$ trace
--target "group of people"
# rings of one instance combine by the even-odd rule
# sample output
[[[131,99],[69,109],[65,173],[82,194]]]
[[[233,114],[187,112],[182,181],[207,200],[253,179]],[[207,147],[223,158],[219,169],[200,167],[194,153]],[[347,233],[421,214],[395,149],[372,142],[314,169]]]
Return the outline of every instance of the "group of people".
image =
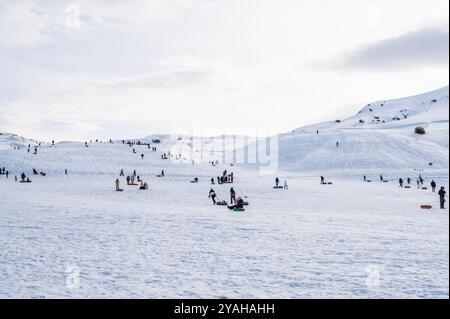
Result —
[[[446,197],[446,192],[445,187],[442,186],[438,192],[440,203],[440,207],[441,209],[445,209]],[[410,188],[412,181],[410,177],[406,177],[406,184],[405,186],[405,181],[401,176],[398,180],[399,185],[400,189],[405,187]],[[417,189],[428,189],[424,187],[425,180],[420,173],[416,180],[416,183]],[[437,188],[437,184],[435,180],[433,178],[430,183],[432,193],[436,193]],[[382,182],[386,182],[386,181],[382,175],[380,175],[380,181]],[[369,181],[366,176],[363,176],[365,182]]]
[[[223,205],[227,205],[228,209],[244,209],[245,204],[244,200],[240,197],[237,197],[234,188],[230,188],[230,205],[229,205],[224,201],[223,201],[219,204]],[[218,203],[217,199],[217,195],[214,189],[212,187],[209,192],[209,196],[208,197],[212,199],[213,205],[217,205]]]
[[[229,173],[228,174],[227,170],[224,170],[222,174],[222,176],[218,176],[217,179],[218,184],[230,183],[234,183],[234,174],[233,172]],[[214,180],[212,177],[211,182],[213,184],[214,184]]]
[[[283,186],[280,186],[280,181],[279,177],[276,177],[275,180],[275,188],[283,188],[284,190],[288,190],[288,185],[287,180],[284,180]]]
[[[6,167],[2,167],[1,169],[0,167],[0,175],[5,175],[7,179],[8,177],[9,179],[9,172],[10,171],[6,170]]]
[[[139,175],[138,175],[136,170],[134,170],[132,174],[127,176],[126,177],[127,185],[130,186],[135,186],[139,185],[139,189],[142,190],[146,190],[150,189],[148,183],[143,181]],[[120,188],[120,181],[118,177],[115,182],[116,191],[120,192],[124,190]],[[124,171],[122,168],[120,172],[120,177],[124,177],[125,176]]]

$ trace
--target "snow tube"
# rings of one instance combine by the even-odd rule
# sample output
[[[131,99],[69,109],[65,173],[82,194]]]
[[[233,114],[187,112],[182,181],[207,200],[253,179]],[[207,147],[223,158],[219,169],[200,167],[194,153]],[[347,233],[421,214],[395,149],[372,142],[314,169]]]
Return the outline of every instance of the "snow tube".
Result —
[[[421,207],[420,205],[421,209],[432,209],[432,205],[421,205]]]

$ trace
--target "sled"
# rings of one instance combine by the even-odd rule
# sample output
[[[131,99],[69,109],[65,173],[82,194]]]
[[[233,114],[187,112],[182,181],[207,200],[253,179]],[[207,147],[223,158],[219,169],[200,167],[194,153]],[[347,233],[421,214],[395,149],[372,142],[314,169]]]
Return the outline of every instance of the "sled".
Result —
[[[216,205],[221,206],[226,206],[229,204],[225,201],[219,201],[221,202],[217,202]]]
[[[404,186],[405,189],[411,189],[411,186]]]
[[[46,173],[42,172],[39,174],[44,177],[46,176]]]
[[[31,183],[33,181],[20,181],[20,183]]]
[[[249,206],[249,202],[244,202],[244,206]]]
[[[130,183],[126,185],[130,186],[139,186],[139,184],[133,183]]]
[[[123,192],[125,190],[121,189],[118,189],[115,191],[119,192]]]
[[[365,182],[369,183],[372,183],[372,180],[368,180]]]
[[[333,183],[331,182],[326,183],[329,185],[333,185]]]
[[[277,189],[283,189],[283,186],[275,186],[272,188]]]
[[[422,190],[428,190],[428,188],[426,187],[422,187]]]
[[[233,212],[245,212],[245,209],[243,208],[233,208],[233,210],[232,208]]]
[[[426,210],[432,209],[432,205],[421,205],[421,207],[420,205],[421,209],[428,209]]]

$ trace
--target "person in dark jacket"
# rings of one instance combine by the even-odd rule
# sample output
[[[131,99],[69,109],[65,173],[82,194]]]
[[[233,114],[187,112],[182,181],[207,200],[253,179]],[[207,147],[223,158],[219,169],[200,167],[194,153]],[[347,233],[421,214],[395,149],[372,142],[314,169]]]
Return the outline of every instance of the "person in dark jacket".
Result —
[[[217,196],[214,190],[212,188],[209,193],[209,196],[208,197],[212,199],[213,203],[214,206],[216,203],[216,198]]]
[[[234,205],[230,205],[226,206],[230,209],[234,209],[236,208],[239,209],[244,209],[245,204],[244,200],[240,197],[238,197],[235,204]]]
[[[230,195],[231,199],[230,202],[231,204],[236,203],[236,194],[233,188],[231,188],[230,191]]]
[[[433,179],[431,182],[432,192],[435,193],[436,191],[436,186],[437,186],[435,181]]]
[[[280,181],[278,177],[276,177],[275,181],[276,187],[280,187],[279,186]]]
[[[403,188],[403,184],[404,182],[402,178],[400,178],[399,181],[399,187]]]
[[[445,209],[445,202],[446,192],[444,187],[441,187],[440,192],[439,190],[438,194],[440,198],[440,207],[441,209]]]

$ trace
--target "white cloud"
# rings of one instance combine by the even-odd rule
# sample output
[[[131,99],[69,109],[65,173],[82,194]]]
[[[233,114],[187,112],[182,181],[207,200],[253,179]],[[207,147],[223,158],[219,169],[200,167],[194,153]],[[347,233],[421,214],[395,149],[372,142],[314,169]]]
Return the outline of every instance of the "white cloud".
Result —
[[[199,120],[211,127],[217,127],[225,131],[247,127],[269,127],[281,132],[309,123],[349,115],[363,104],[373,100],[410,95],[444,86],[448,83],[448,67],[436,67],[425,61],[417,53],[412,68],[370,69],[363,74],[359,72],[338,72],[334,66],[318,68],[310,67],[319,58],[335,60],[339,52],[355,49],[417,30],[419,25],[448,19],[448,0],[419,1],[359,0],[328,1],[264,0],[129,0],[76,0],[65,2],[46,0],[0,1],[0,125],[2,129],[37,138],[85,139],[94,134],[99,137],[134,137],[159,132],[171,132]],[[80,28],[66,28],[67,7],[70,3],[78,6],[80,13]]]
[[[35,47],[49,42],[50,40],[48,32],[52,24],[52,18],[48,14],[42,13],[36,10],[36,4],[31,1],[11,1],[0,4],[0,48],[29,47]]]

